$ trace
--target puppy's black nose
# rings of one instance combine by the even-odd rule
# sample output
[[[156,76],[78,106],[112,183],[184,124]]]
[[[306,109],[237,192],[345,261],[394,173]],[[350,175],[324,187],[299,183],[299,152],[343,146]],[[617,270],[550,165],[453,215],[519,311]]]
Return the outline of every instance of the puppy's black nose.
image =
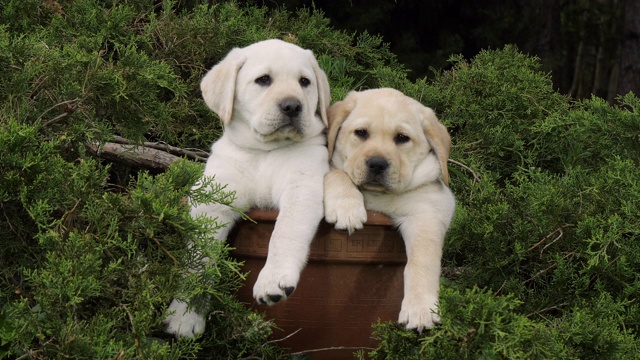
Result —
[[[388,162],[385,158],[377,156],[376,156],[369,158],[366,163],[367,166],[370,172],[375,175],[382,174],[388,167]]]
[[[284,114],[291,118],[293,118],[299,115],[302,109],[302,105],[300,101],[296,99],[292,98],[287,98],[282,101],[279,105],[282,112]]]

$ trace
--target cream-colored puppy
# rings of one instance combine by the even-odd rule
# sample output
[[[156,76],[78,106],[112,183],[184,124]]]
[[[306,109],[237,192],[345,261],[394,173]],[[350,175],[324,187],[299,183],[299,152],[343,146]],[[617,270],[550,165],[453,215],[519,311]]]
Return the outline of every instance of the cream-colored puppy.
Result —
[[[201,88],[205,102],[220,118],[224,125],[224,134],[212,146],[204,174],[215,177],[216,182],[228,185],[227,189],[237,192],[233,207],[244,209],[253,207],[280,210],[270,241],[268,257],[252,291],[257,302],[271,305],[288,297],[295,288],[306,262],[311,241],[323,216],[323,178],[329,168],[325,134],[330,97],[328,79],[319,66],[312,52],[279,40],[267,40],[242,48],[233,49],[223,60],[209,71],[201,82]],[[166,319],[167,331],[179,337],[190,337],[204,332],[205,318],[182,301],[175,299],[169,307],[170,314]],[[225,240],[239,214],[228,206],[216,204],[194,206],[191,213],[194,217],[204,214],[227,226],[217,232],[216,239]]]
[[[339,229],[345,229],[352,232],[362,227],[367,218],[365,208],[388,214],[399,228],[404,240],[408,259],[404,272],[404,296],[398,323],[406,324],[407,328],[420,330],[433,326],[438,320],[437,309],[443,241],[453,215],[455,204],[454,198],[448,187],[447,163],[450,147],[450,138],[445,127],[439,122],[433,110],[393,89],[374,89],[361,92],[351,92],[343,101],[335,103],[329,110],[329,127],[328,144],[332,168],[325,178],[325,219]]]

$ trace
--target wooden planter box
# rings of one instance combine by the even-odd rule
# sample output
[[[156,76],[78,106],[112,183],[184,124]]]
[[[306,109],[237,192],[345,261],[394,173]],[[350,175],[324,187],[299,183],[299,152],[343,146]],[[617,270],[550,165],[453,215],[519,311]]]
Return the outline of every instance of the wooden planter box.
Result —
[[[257,222],[241,221],[229,242],[235,249],[232,253],[237,260],[244,261],[243,271],[250,272],[244,286],[238,292],[239,299],[255,310],[265,312],[268,319],[273,319],[280,330],[276,329],[273,335],[274,340],[287,338],[278,343],[294,352],[307,352],[312,359],[353,359],[353,352],[360,348],[374,348],[378,343],[371,338],[372,324],[382,321],[397,321],[403,296],[403,273],[406,257],[404,245],[400,233],[392,226],[388,217],[379,213],[368,212],[368,220],[364,228],[349,236],[346,231],[338,231],[323,221],[312,243],[308,264],[302,273],[297,289],[287,300],[270,307],[256,303],[252,295],[253,285],[266,260],[269,241],[278,211],[251,210],[248,215]]]

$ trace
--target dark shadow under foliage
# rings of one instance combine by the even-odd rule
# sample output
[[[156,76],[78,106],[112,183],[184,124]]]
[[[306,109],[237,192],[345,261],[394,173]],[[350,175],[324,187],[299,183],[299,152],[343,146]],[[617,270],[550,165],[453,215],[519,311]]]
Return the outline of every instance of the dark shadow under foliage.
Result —
[[[392,324],[375,324],[373,336],[381,341],[378,349],[358,355],[379,359],[524,359],[637,359],[640,309],[635,298],[640,291],[640,101],[634,94],[622,94],[614,107],[597,97],[577,102],[554,91],[549,75],[541,71],[539,62],[511,46],[481,53],[473,59],[451,56],[451,69],[414,82],[379,37],[366,34],[348,34],[332,29],[323,14],[310,8],[294,12],[222,3],[131,1],[0,1],[0,53],[0,272],[0,358],[150,359],[155,358],[288,358],[270,337],[274,325],[244,308],[233,296],[243,277],[225,246],[215,241],[216,222],[207,218],[192,219],[182,198],[189,196],[195,201],[228,203],[233,197],[220,183],[211,194],[190,189],[202,173],[201,165],[183,159],[161,174],[98,158],[88,148],[88,143],[109,141],[116,135],[135,141],[159,141],[183,148],[205,149],[220,135],[220,123],[202,102],[198,84],[205,71],[233,48],[275,36],[313,50],[329,77],[335,102],[354,89],[395,87],[434,109],[452,134],[451,183],[459,205],[445,245],[444,263],[456,275],[443,281],[440,306],[442,325],[417,335]],[[186,298],[208,293],[211,298],[207,330],[199,339],[177,341],[163,333],[162,322],[167,304],[177,292]],[[200,255],[214,259],[198,275],[187,272]],[[185,247],[187,239],[196,242],[193,250]]]

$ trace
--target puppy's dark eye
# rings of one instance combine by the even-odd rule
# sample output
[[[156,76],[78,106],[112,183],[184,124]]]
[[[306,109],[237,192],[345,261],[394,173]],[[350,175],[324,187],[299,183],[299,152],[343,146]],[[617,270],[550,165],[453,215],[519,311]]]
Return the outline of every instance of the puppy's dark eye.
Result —
[[[268,75],[265,75],[261,76],[256,79],[255,78],[255,83],[256,83],[262,86],[268,86],[271,84],[272,80],[270,76]]]
[[[368,131],[365,129],[358,129],[354,131],[354,134],[359,138],[365,140],[369,137]]]
[[[299,81],[300,85],[304,88],[304,87],[308,87],[310,84],[311,83],[309,79],[304,77],[301,77]]]
[[[397,144],[402,144],[406,143],[410,141],[410,139],[408,136],[401,133],[400,133],[395,136],[394,141]]]

